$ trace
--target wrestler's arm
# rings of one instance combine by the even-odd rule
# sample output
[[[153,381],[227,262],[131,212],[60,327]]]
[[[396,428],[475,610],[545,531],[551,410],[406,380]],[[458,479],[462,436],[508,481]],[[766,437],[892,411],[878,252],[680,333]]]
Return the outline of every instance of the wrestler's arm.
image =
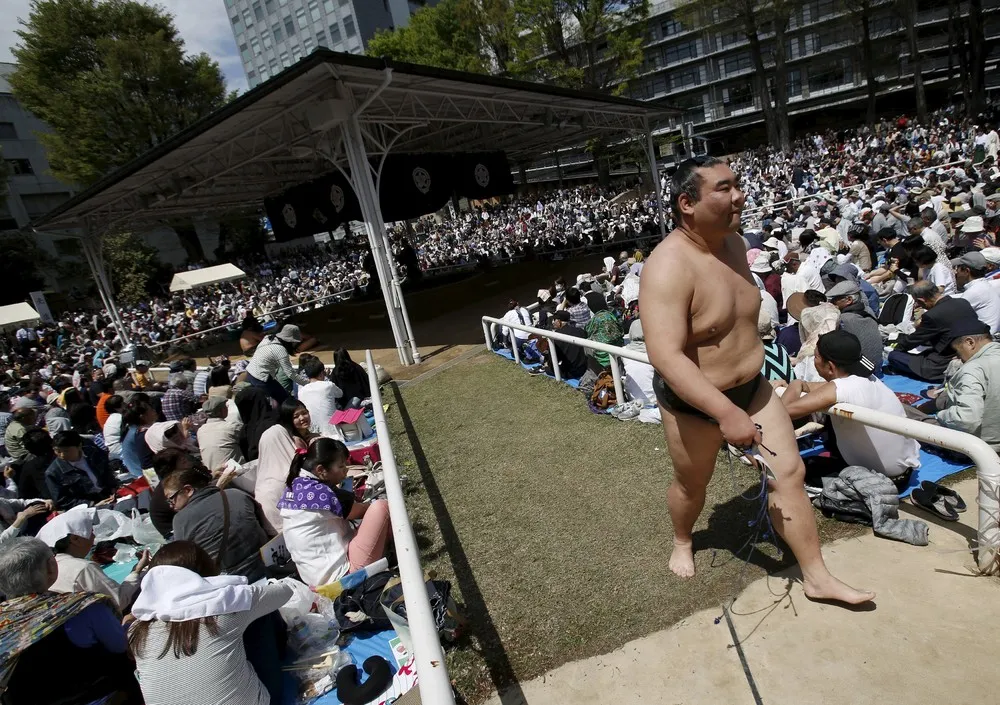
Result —
[[[695,363],[684,352],[688,341],[690,313],[694,289],[694,279],[684,261],[660,259],[654,254],[645,266],[640,282],[640,301],[646,302],[641,310],[642,326],[650,362],[668,386],[680,399],[719,421],[734,411],[744,413],[710,382]]]
[[[806,383],[796,380],[789,384],[787,391],[782,395],[781,400],[791,419],[795,420],[816,412],[824,411],[837,402],[837,393],[836,386],[832,382],[814,383]]]

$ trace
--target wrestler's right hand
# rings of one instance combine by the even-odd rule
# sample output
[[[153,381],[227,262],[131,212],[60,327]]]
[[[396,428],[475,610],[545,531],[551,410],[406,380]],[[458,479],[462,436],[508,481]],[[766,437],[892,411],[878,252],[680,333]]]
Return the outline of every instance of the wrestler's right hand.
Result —
[[[756,443],[760,442],[761,438],[757,427],[751,418],[745,411],[734,405],[727,415],[718,419],[720,431],[727,442],[737,448],[747,448]]]

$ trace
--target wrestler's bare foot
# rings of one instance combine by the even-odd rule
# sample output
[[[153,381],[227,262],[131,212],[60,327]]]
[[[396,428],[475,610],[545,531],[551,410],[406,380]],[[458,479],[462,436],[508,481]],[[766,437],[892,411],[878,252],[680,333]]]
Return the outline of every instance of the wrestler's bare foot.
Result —
[[[678,541],[675,537],[674,546],[669,562],[669,567],[673,573],[683,578],[689,578],[695,576],[695,569],[693,557],[693,546],[691,541],[686,542]]]
[[[858,590],[847,585],[836,578],[828,574],[826,578],[818,581],[804,580],[803,585],[806,597],[812,600],[841,602],[847,604],[855,605],[869,602],[875,598],[875,592]]]

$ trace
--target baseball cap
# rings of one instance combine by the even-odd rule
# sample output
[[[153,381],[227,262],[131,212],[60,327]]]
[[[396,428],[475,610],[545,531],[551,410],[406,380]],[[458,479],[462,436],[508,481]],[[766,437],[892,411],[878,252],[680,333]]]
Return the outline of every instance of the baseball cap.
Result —
[[[976,335],[988,335],[991,329],[977,317],[966,315],[952,320],[949,325],[947,332],[947,339],[949,343],[960,337]]]
[[[987,261],[981,252],[972,251],[964,254],[957,258],[951,260],[952,267],[965,266],[972,270],[981,271],[987,269]]]
[[[860,342],[857,337],[846,331],[838,329],[822,335],[818,338],[816,349],[821,356],[849,374],[868,378],[874,371],[874,364],[863,356]]]
[[[227,400],[225,397],[215,396],[209,396],[202,405],[202,410],[207,414],[212,414],[227,404]]]
[[[850,295],[860,294],[860,287],[854,280],[844,280],[829,288],[826,292],[828,300]]]

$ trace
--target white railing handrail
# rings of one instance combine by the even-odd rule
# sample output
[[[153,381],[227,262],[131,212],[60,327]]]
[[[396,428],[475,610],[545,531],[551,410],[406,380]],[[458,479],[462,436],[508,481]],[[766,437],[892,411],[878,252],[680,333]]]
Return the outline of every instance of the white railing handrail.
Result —
[[[421,701],[430,705],[455,705],[454,696],[444,657],[427,592],[416,539],[408,515],[381,398],[376,369],[370,348],[366,355],[373,410],[397,559],[417,673]]]
[[[979,488],[978,557],[977,561],[980,571],[987,574],[996,573],[1000,568],[1000,457],[984,440],[968,433],[848,404],[838,404],[828,409],[827,413],[869,426],[963,453],[971,458],[977,469]],[[512,330],[516,330],[589,349],[605,352],[614,357],[651,364],[645,353],[543,329],[504,321],[490,316],[482,316],[486,349],[493,351],[491,327],[499,326],[510,329],[511,342],[515,361],[520,362]],[[618,365],[614,363],[611,367],[619,404],[624,401],[623,389]],[[553,370],[557,380],[561,380],[558,368],[558,360],[553,358]],[[550,345],[550,353],[554,352],[554,347]]]

